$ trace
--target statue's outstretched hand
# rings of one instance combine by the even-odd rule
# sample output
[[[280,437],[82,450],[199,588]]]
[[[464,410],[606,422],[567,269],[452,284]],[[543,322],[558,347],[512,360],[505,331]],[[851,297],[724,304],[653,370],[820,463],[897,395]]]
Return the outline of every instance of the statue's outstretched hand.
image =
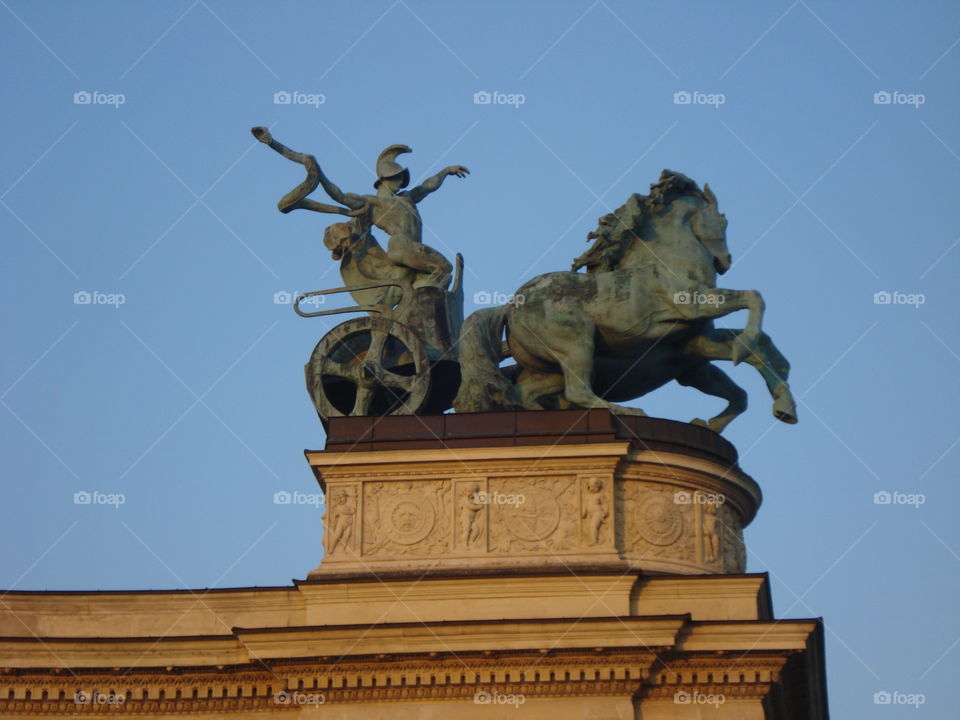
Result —
[[[456,165],[458,166],[450,166],[445,169],[446,174],[451,175],[455,175],[462,178],[469,174],[471,172],[464,166]]]

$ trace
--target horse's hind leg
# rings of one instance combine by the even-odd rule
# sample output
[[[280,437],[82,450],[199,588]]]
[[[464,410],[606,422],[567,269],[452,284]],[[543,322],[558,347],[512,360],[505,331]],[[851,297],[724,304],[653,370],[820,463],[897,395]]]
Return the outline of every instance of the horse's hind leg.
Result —
[[[596,325],[571,303],[557,303],[544,307],[531,303],[528,295],[528,303],[518,306],[509,314],[510,346],[519,348],[546,364],[556,366],[562,374],[562,395],[571,406],[586,409],[606,409],[621,415],[646,416],[642,410],[608,402],[597,395],[592,388],[594,364]],[[523,407],[530,407],[526,401],[533,393],[528,393]],[[522,364],[522,359],[514,352],[514,358]]]
[[[745,357],[745,361],[756,369],[763,379],[774,401],[773,413],[776,418],[789,424],[795,424],[797,420],[795,402],[789,387],[788,378],[790,367],[789,363],[766,333],[761,332],[757,346]],[[736,346],[741,345],[743,331],[730,329],[715,329],[710,332],[693,339],[685,349],[685,353],[696,355],[709,359],[729,360]]]
[[[550,373],[530,372],[517,381],[517,386],[520,392],[520,402],[523,408],[535,410],[544,409],[567,409],[564,402],[564,376],[559,373]],[[550,407],[554,403],[558,407]]]
[[[701,425],[719,433],[734,419],[745,411],[747,407],[747,393],[719,368],[706,361],[676,379],[679,384],[692,387],[704,393],[727,400],[728,404],[724,410],[708,421],[699,419],[692,420],[693,424]]]
[[[594,344],[592,340],[594,329],[591,325],[586,334],[578,335],[580,339],[561,348],[551,348],[562,370],[564,379],[564,395],[572,405],[590,409],[607,409],[616,414],[639,416],[647,416],[640,408],[632,408],[605,401],[594,392],[591,386],[594,367]]]

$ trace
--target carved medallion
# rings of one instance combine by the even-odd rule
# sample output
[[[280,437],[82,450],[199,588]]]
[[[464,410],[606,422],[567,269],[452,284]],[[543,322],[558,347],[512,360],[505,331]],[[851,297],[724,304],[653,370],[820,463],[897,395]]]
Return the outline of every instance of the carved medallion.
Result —
[[[413,545],[423,540],[432,530],[436,521],[436,515],[433,503],[424,493],[415,492],[389,498],[384,504],[382,515],[384,523],[383,531],[391,541],[404,545]]]
[[[523,489],[524,502],[510,506],[503,511],[504,524],[510,534],[519,539],[533,542],[545,539],[555,531],[560,521],[561,511],[560,505],[555,497],[545,488],[530,487]]]
[[[673,501],[672,496],[657,493],[651,495],[641,502],[637,510],[638,529],[642,538],[653,545],[664,546],[672,544],[679,539],[683,531],[683,520],[682,515],[677,506]]]

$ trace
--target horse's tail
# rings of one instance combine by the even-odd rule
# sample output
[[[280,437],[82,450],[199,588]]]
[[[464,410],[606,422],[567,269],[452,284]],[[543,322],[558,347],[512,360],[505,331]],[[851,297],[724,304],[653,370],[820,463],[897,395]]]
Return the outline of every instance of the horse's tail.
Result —
[[[461,382],[458,394],[454,401],[454,407],[457,412],[476,412],[519,409],[520,405],[515,387],[499,368],[499,363],[504,357],[501,338],[506,324],[509,304],[485,309],[472,313],[465,321],[460,335],[459,356],[461,371]]]

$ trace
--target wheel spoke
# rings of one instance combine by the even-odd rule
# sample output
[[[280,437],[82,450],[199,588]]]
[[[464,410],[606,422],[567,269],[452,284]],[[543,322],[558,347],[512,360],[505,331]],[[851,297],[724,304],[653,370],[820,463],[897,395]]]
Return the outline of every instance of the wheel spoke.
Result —
[[[385,345],[387,338],[387,333],[381,330],[375,329],[371,329],[371,340],[364,359],[371,364],[382,365],[382,358]]]
[[[319,357],[320,375],[332,376],[351,380],[358,383],[360,376],[360,368],[359,363],[343,362],[338,362],[326,357]]]
[[[368,414],[370,405],[374,395],[372,388],[362,385],[357,385],[355,404],[350,414],[353,416],[363,416]]]
[[[321,417],[347,416],[368,416],[372,413],[413,414],[419,411],[429,394],[431,368],[423,344],[416,331],[390,318],[371,317],[346,321],[332,330],[318,343],[307,369],[307,384]]]
[[[403,375],[385,370],[381,380],[383,384],[389,387],[398,388],[404,390],[411,390],[417,381],[417,376]]]

